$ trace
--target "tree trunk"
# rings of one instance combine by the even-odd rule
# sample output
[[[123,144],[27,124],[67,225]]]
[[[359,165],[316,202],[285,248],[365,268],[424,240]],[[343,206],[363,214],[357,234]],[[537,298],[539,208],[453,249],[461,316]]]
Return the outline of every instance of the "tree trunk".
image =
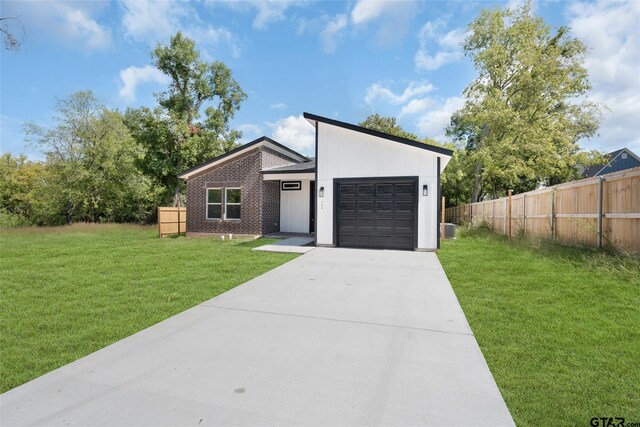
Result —
[[[173,203],[173,207],[178,207],[179,203],[180,191],[180,185],[178,184],[177,183],[174,190]]]
[[[73,223],[73,203],[69,201],[67,203],[67,208],[65,214],[66,218],[66,222],[69,226],[70,225]]]
[[[481,179],[482,165],[479,161],[476,165],[475,169],[474,184],[473,191],[470,203],[474,203],[479,201],[479,197],[481,192],[482,183]]]

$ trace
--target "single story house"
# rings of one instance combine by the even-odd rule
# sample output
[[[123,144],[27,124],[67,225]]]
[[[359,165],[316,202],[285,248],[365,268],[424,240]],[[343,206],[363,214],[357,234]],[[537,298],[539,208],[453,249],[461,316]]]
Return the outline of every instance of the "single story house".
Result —
[[[584,178],[588,178],[620,171],[637,167],[640,167],[640,157],[627,148],[623,148],[609,153],[605,155],[605,163],[597,165],[593,165],[579,168],[581,177]]]
[[[260,235],[276,232],[314,233],[316,246],[329,246],[417,250],[434,250],[439,247],[440,197],[440,175],[452,156],[451,150],[391,135],[308,113],[303,115],[315,128],[315,157],[309,158],[267,137],[261,137],[178,175],[187,182],[187,229],[189,235],[226,233]]]

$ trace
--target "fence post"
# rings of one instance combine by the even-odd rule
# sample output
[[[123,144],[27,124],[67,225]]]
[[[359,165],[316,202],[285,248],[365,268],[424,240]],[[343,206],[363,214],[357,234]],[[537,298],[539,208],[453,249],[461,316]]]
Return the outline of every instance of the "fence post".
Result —
[[[508,190],[508,194],[507,203],[508,203],[507,210],[507,225],[508,237],[511,238],[511,229],[512,209],[512,190]]]
[[[161,209],[159,206],[157,209],[158,231],[158,237],[162,237],[161,232]]]
[[[178,236],[180,236],[181,230],[181,222],[180,207],[180,203],[178,199],[177,207],[178,223]]]
[[[522,212],[522,218],[523,218],[522,222],[523,234],[527,235],[525,234],[527,233],[526,226],[526,193],[524,193],[522,197],[523,197]]]
[[[598,179],[597,210],[598,208],[597,227],[597,239],[598,249],[602,249],[603,231],[603,190],[604,178],[601,176],[599,176]]]
[[[556,231],[557,223],[556,225],[555,208],[555,195],[556,191],[554,186],[551,191],[551,213],[550,211],[551,219],[551,237],[552,241],[555,241]]]
[[[491,217],[492,221],[491,222],[491,226],[492,230],[495,230],[495,200],[496,199],[492,200],[492,210]]]

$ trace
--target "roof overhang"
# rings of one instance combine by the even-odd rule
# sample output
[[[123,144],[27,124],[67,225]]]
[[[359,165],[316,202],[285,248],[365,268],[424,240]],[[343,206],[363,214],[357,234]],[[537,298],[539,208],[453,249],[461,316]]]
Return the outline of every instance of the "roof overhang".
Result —
[[[192,176],[227,161],[239,156],[250,150],[262,146],[266,146],[282,154],[292,160],[292,162],[307,162],[311,160],[309,158],[265,136],[264,136],[236,148],[228,152],[188,170],[178,175],[178,178],[187,180]]]
[[[315,180],[315,172],[306,172],[304,173],[290,173],[268,174],[263,174],[263,180],[268,181],[281,181],[304,180]]]

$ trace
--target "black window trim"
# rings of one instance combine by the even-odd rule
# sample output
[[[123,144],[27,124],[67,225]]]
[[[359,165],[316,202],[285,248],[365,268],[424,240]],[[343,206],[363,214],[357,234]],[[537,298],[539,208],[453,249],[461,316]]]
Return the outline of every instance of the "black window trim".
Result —
[[[301,181],[297,180],[299,181],[281,181],[281,190],[284,191],[301,191],[302,189]],[[285,188],[286,183],[287,184],[295,184],[298,186],[294,188]]]

